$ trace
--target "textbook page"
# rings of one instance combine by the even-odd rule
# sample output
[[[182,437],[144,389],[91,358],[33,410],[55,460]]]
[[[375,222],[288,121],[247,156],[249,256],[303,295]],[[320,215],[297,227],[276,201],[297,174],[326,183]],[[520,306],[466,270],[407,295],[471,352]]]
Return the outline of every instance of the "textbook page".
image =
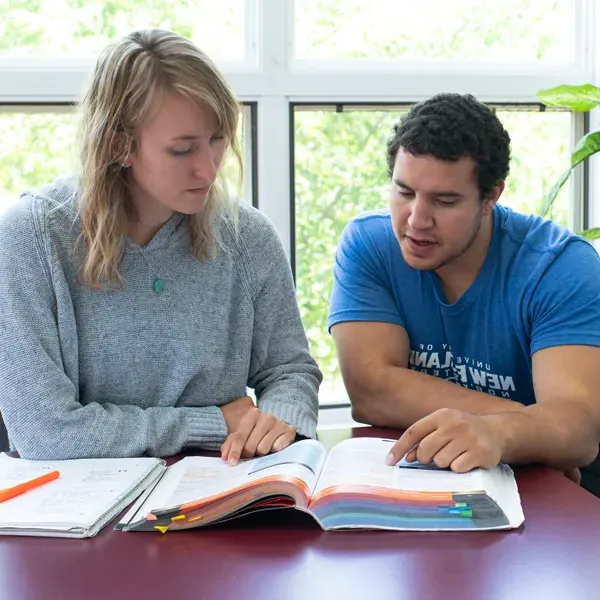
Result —
[[[517,527],[524,519],[518,492],[512,471],[507,465],[502,465],[490,470],[476,469],[466,473],[459,474],[452,471],[418,463],[407,463],[403,459],[398,465],[390,466],[385,464],[385,458],[396,440],[390,440],[375,438],[355,438],[339,442],[329,453],[313,495],[315,497],[332,486],[357,488],[380,487],[396,490],[422,492],[460,492],[485,491],[501,508],[512,525]]]
[[[55,470],[60,472],[59,478],[0,503],[0,533],[20,533],[14,529],[45,530],[58,532],[72,530],[76,534],[84,534],[102,526],[106,519],[114,515],[140,493],[144,485],[157,471],[164,468],[164,461],[154,458],[96,459],[81,459],[58,461],[31,461],[0,454],[0,489],[8,488]]]
[[[314,440],[302,440],[291,445],[282,451],[257,458],[242,460],[237,466],[231,467],[219,457],[186,457],[169,467],[163,477],[146,499],[133,517],[127,514],[127,522],[135,522],[144,517],[153,510],[167,509],[213,497],[223,495],[235,489],[242,488],[254,482],[268,478],[272,481],[278,477],[300,479],[307,488],[302,492],[309,496],[314,488],[326,456],[326,450],[323,444]],[[125,517],[118,526],[126,525]]]

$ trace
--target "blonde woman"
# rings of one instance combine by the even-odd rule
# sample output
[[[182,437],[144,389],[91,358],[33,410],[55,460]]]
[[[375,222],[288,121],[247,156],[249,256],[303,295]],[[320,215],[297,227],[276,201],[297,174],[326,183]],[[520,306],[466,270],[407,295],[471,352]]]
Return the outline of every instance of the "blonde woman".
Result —
[[[256,209],[229,200],[220,182],[220,167],[227,151],[241,161],[235,136],[240,106],[213,62],[189,41],[164,30],[137,31],[105,50],[99,58],[81,108],[81,171],[77,180],[60,180],[34,193],[27,193],[0,218],[0,332],[0,407],[12,445],[24,458],[47,459],[149,455],[169,456],[190,446],[221,451],[222,458],[235,465],[240,457],[282,450],[298,436],[311,437],[315,434],[321,373],[309,353],[299,314],[290,268],[280,241],[271,223]],[[247,385],[255,390],[257,408],[246,394]]]

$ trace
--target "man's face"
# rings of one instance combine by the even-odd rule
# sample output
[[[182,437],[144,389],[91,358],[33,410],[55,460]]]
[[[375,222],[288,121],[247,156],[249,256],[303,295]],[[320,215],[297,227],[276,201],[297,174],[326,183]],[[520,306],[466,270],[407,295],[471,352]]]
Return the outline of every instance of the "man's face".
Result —
[[[405,152],[400,148],[397,154],[393,171],[390,198],[391,217],[394,231],[399,242],[404,260],[410,267],[420,270],[436,270],[454,262],[470,248],[478,235],[484,215],[489,215],[495,202],[488,200],[482,201],[477,183],[474,161],[470,158],[463,158],[457,161],[443,161],[430,156],[415,156]]]

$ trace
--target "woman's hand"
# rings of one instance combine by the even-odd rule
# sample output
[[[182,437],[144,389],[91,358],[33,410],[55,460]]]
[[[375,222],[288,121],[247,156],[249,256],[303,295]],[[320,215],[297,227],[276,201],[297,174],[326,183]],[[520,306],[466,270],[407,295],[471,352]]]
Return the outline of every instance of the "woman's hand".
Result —
[[[278,419],[272,415],[261,411],[253,405],[249,407],[246,403],[240,403],[245,398],[241,398],[228,405],[221,407],[228,427],[229,434],[221,447],[221,457],[232,466],[238,465],[240,457],[249,458],[257,455],[261,456],[284,449],[294,441],[296,433],[295,428]],[[240,404],[227,410],[228,407],[236,403]]]

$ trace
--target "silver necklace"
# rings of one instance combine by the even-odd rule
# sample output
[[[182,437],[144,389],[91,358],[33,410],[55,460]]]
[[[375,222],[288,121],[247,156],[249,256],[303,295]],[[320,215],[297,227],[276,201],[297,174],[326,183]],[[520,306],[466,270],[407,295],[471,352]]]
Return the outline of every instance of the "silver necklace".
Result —
[[[174,237],[176,226],[170,232],[168,244],[166,246],[163,257],[159,265],[158,269],[154,269],[146,257],[146,252],[144,248],[140,246],[140,251],[143,259],[149,269],[154,276],[153,287],[154,292],[158,295],[164,290],[165,284],[163,278],[161,278],[160,274],[165,261],[170,251]]]
[[[156,294],[160,294],[164,288],[164,281],[160,276],[160,272],[164,264],[164,261],[169,248],[166,249],[165,255],[159,266],[158,270],[154,270],[148,261],[144,248],[141,251],[142,256],[146,264],[150,270],[154,275],[153,288]]]
[[[171,248],[172,243],[174,235],[174,232],[171,232],[168,243],[164,251],[163,257],[159,265],[158,269],[155,270],[149,262],[146,256],[145,248],[141,248],[141,253],[144,261],[154,276],[153,287],[155,293],[160,294],[163,290],[165,286],[163,278],[160,277],[160,274],[165,261]]]

